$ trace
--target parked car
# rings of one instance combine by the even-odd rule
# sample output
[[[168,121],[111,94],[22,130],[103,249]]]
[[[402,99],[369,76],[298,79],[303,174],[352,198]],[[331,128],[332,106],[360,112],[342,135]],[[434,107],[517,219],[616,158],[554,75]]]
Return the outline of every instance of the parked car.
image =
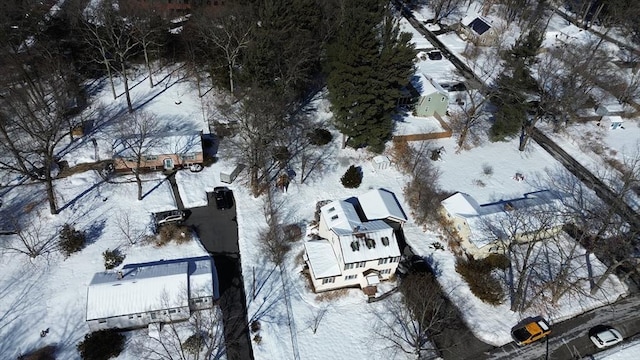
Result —
[[[539,315],[538,317],[528,318],[524,320],[512,328],[511,333],[512,337],[516,342],[520,346],[526,345],[542,339],[549,335],[551,331],[549,323]]]
[[[175,223],[179,224],[183,222],[185,218],[185,212],[180,210],[172,210],[174,211],[169,211],[155,214],[155,221],[157,226],[159,226],[170,223]]]
[[[602,325],[592,328],[589,332],[590,338],[594,345],[600,349],[612,346],[619,343],[623,340],[623,337],[619,331],[609,326]]]
[[[428,53],[428,56],[430,60],[441,60],[442,58],[443,57],[441,52],[439,51],[432,51]]]
[[[214,192],[216,203],[217,208],[221,210],[230,209],[233,205],[233,193],[229,188],[225,187],[215,187]]]

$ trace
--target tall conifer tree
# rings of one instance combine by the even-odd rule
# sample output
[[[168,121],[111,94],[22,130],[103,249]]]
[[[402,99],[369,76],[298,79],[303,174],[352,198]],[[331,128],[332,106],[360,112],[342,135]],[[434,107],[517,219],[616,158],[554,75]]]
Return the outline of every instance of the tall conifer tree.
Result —
[[[415,51],[410,41],[411,35],[407,33],[400,33],[397,21],[390,13],[386,2],[378,0],[345,2],[344,17],[335,37],[328,46],[328,88],[336,125],[345,137],[345,145],[356,147],[368,146],[372,150],[378,152],[384,149],[384,142],[390,138],[393,127],[392,117],[402,87],[407,84],[413,71],[413,62]]]

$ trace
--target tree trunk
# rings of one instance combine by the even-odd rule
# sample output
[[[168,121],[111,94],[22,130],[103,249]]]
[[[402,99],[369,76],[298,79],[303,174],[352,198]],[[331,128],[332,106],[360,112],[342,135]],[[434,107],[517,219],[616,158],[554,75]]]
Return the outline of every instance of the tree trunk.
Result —
[[[45,186],[51,214],[54,215],[58,214],[58,210],[54,191],[53,184],[53,180],[51,176],[51,167],[52,159],[46,159],[45,161],[47,162],[44,167],[45,175]]]
[[[15,159],[20,169],[25,175],[30,173],[29,169],[27,168],[19,151],[18,151],[6,130],[3,124],[0,124],[0,132],[4,138],[6,143]]]
[[[233,94],[234,94],[234,89],[233,70],[233,65],[230,61],[228,65],[229,69],[229,75],[230,89],[230,93]]]
[[[468,127],[464,126],[460,133],[460,135],[457,145],[458,147],[458,151],[456,152],[460,152],[463,148],[468,132]]]
[[[129,113],[132,113],[134,110],[132,106],[128,81],[126,70],[126,65],[125,67],[124,61],[121,61],[121,68],[122,76],[124,81],[125,93],[126,100]]]
[[[145,62],[146,67],[148,72],[149,78],[150,87],[153,88],[154,86],[154,84],[152,78],[152,71],[148,55],[148,52],[147,45],[143,45],[143,50]]]
[[[142,181],[139,172],[139,168],[136,168],[134,172],[137,185],[138,193],[138,199],[139,201],[142,200],[143,195],[142,190],[143,192],[142,185]]]
[[[114,100],[117,99],[117,96],[114,83],[113,80],[113,76],[112,72],[111,67],[108,60],[105,55],[103,55],[103,59],[106,70],[107,70],[107,74],[109,79],[110,86]]]

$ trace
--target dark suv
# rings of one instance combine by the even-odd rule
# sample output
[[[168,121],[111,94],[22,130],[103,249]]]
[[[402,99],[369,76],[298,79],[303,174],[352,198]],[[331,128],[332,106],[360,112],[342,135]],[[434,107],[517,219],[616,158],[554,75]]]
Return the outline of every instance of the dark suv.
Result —
[[[233,193],[229,188],[225,187],[215,187],[214,192],[217,208],[221,210],[230,209],[233,205]]]

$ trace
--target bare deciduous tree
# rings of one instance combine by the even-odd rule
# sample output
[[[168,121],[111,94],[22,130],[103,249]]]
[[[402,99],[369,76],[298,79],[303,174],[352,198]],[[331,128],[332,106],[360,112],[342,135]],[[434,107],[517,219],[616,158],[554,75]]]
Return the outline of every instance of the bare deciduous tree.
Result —
[[[488,98],[483,96],[480,92],[467,89],[464,96],[457,101],[455,106],[450,111],[450,125],[452,129],[457,135],[457,152],[461,151],[469,146],[468,142],[477,143],[479,134],[475,134],[475,130],[482,122],[482,109]]]
[[[7,251],[14,252],[27,255],[31,258],[35,258],[54,249],[57,236],[56,232],[50,232],[43,220],[37,213],[28,224],[23,224],[14,218],[13,225],[16,235],[12,237],[2,239],[2,248]]]
[[[375,334],[389,344],[388,349],[414,355],[418,360],[429,354],[436,354],[437,349],[429,338],[439,334],[455,320],[457,315],[455,307],[450,304],[434,276],[427,273],[411,273],[401,282],[399,289],[402,294],[402,299],[388,299],[381,311],[374,311],[377,322],[374,328]]]
[[[99,56],[96,60],[104,66],[108,74],[113,95],[115,100],[117,96],[113,82],[113,71],[119,72],[123,81],[125,96],[129,112],[133,112],[133,107],[131,99],[127,73],[127,68],[129,60],[135,55],[140,44],[137,38],[133,36],[131,23],[123,17],[114,1],[102,1],[90,10],[85,11],[83,21],[87,43],[95,49]]]
[[[251,22],[247,17],[245,10],[232,8],[226,12],[213,14],[205,12],[194,15],[194,19],[189,20],[194,22],[195,30],[198,45],[202,53],[212,57],[219,57],[221,54],[226,63],[226,70],[228,74],[229,88],[232,95],[235,91],[234,74],[236,70],[239,58],[243,50],[248,46],[252,29]]]
[[[142,200],[142,180],[140,170],[147,160],[146,156],[154,155],[152,149],[160,144],[163,140],[160,134],[161,127],[154,115],[150,113],[138,111],[123,117],[118,125],[117,133],[118,137],[113,148],[120,149],[119,156],[124,160],[119,160],[134,173],[138,189],[138,200]]]

